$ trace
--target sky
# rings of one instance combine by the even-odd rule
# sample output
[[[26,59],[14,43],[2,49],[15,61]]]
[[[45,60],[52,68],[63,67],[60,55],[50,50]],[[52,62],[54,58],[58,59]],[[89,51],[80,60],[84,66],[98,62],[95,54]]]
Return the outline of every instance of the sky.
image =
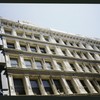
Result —
[[[100,4],[49,4],[37,3],[39,4],[33,3],[29,3],[31,4],[26,3],[22,4],[15,3],[9,4],[4,3],[0,4],[0,15],[1,17],[15,21],[21,20],[19,21],[25,21],[30,22],[36,25],[41,27],[54,29],[67,32],[70,33],[79,34],[83,36],[91,37],[96,38],[100,38]]]

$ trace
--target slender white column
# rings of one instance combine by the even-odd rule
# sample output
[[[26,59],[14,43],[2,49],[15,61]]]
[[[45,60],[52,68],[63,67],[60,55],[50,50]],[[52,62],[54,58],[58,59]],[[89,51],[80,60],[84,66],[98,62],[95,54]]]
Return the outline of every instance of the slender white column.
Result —
[[[52,54],[52,53],[48,45],[46,45],[46,50],[48,54]]]
[[[21,50],[20,45],[18,40],[15,41],[16,47],[16,49]]]
[[[71,90],[70,91],[70,87],[69,87],[67,82],[66,82],[65,78],[62,77],[61,80],[62,86],[66,94],[73,94]]]
[[[90,53],[88,51],[88,57],[90,60],[94,60],[94,59]]]
[[[13,36],[17,36],[15,28],[12,29],[12,34]]]
[[[7,43],[6,38],[3,38],[2,43],[3,41],[3,47],[6,48],[7,48]]]
[[[61,70],[57,67],[58,65],[55,59],[52,59],[52,62],[55,70]]]
[[[50,42],[55,43],[56,43],[55,39],[54,38],[50,36],[49,38]]]
[[[22,68],[26,68],[24,61],[24,59],[22,55],[19,56],[19,57],[21,65]]]
[[[33,93],[32,88],[30,83],[29,76],[25,75],[24,77],[24,81],[26,93],[28,95],[33,95]]]
[[[5,34],[4,28],[5,27],[1,26],[1,33],[4,34]]]
[[[81,42],[80,41],[79,45],[81,48],[85,48]]]
[[[88,49],[92,49],[93,51],[93,48],[88,44],[86,44],[86,48]]]
[[[41,95],[47,95],[47,94],[43,85],[41,78],[39,78],[38,81],[41,93],[43,94]]]
[[[87,84],[88,88],[89,89],[91,93],[97,93],[97,92],[92,85],[88,79],[85,79],[85,83]]]
[[[6,65],[7,67],[11,67],[11,65],[9,55],[5,55],[6,61]]]
[[[60,55],[64,56],[63,52],[61,51],[60,47],[56,47],[56,52],[59,56]]]
[[[9,83],[11,93],[12,97],[14,95],[16,95],[14,86],[13,77],[12,75],[8,75]]]
[[[83,94],[87,93],[82,85],[79,80],[79,79],[74,77],[72,80],[74,86],[77,92],[80,94],[80,93]]]
[[[68,49],[67,50],[66,48],[67,54],[69,57],[73,57],[73,56]]]
[[[64,43],[62,39],[60,37],[59,43],[63,45],[64,45]]]
[[[42,34],[40,34],[40,39],[41,41],[45,41],[45,40]]]
[[[77,62],[76,60],[75,63],[76,67],[77,65],[76,70],[79,72],[83,72],[81,68]]]

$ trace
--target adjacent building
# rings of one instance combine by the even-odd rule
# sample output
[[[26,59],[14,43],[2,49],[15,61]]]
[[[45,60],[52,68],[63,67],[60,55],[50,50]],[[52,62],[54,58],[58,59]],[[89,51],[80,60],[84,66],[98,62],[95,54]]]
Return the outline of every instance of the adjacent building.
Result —
[[[2,18],[0,20],[0,51],[1,49],[0,56],[0,68],[1,72],[0,77],[1,75],[0,82],[0,87],[3,93],[3,95],[9,95],[13,96],[20,95],[34,95],[32,96],[41,95],[46,95],[46,96],[50,95],[54,96],[55,95],[67,96],[69,95],[73,96],[82,95],[100,95],[100,40],[93,39],[89,38],[62,32],[51,29],[42,28],[35,25],[32,25],[28,23],[19,21],[17,22],[13,21]]]

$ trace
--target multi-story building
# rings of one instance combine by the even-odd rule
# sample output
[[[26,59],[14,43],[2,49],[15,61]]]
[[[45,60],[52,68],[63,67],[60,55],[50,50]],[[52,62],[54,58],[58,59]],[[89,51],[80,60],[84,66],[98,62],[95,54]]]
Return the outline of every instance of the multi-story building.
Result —
[[[0,61],[1,76],[2,90],[6,90],[8,91],[3,91],[3,95],[34,95],[32,96],[39,95],[60,95],[65,96],[72,95],[70,96],[85,95],[100,95],[100,40],[93,39],[76,35],[66,33],[58,31],[51,29],[42,28],[34,25],[27,24],[24,22],[16,22],[2,18],[0,20],[0,26],[1,48],[3,60],[3,63],[0,55]],[[6,74],[1,74],[4,73]]]

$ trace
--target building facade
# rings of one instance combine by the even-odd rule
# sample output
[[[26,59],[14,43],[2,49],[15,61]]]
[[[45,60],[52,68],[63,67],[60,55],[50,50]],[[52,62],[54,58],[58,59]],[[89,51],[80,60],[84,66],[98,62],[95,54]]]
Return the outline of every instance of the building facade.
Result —
[[[98,40],[93,39],[85,37],[74,35],[49,29],[43,28],[33,25],[34,26],[20,22],[16,22],[2,18],[0,20],[0,47],[1,51],[0,56],[1,82],[0,80],[1,85],[1,89],[7,91],[3,91],[3,95],[9,95],[13,96],[20,95],[32,95],[34,96],[39,95],[39,96],[43,95],[48,96],[48,95],[52,96],[59,95],[63,96],[92,95],[100,95],[100,41]]]

